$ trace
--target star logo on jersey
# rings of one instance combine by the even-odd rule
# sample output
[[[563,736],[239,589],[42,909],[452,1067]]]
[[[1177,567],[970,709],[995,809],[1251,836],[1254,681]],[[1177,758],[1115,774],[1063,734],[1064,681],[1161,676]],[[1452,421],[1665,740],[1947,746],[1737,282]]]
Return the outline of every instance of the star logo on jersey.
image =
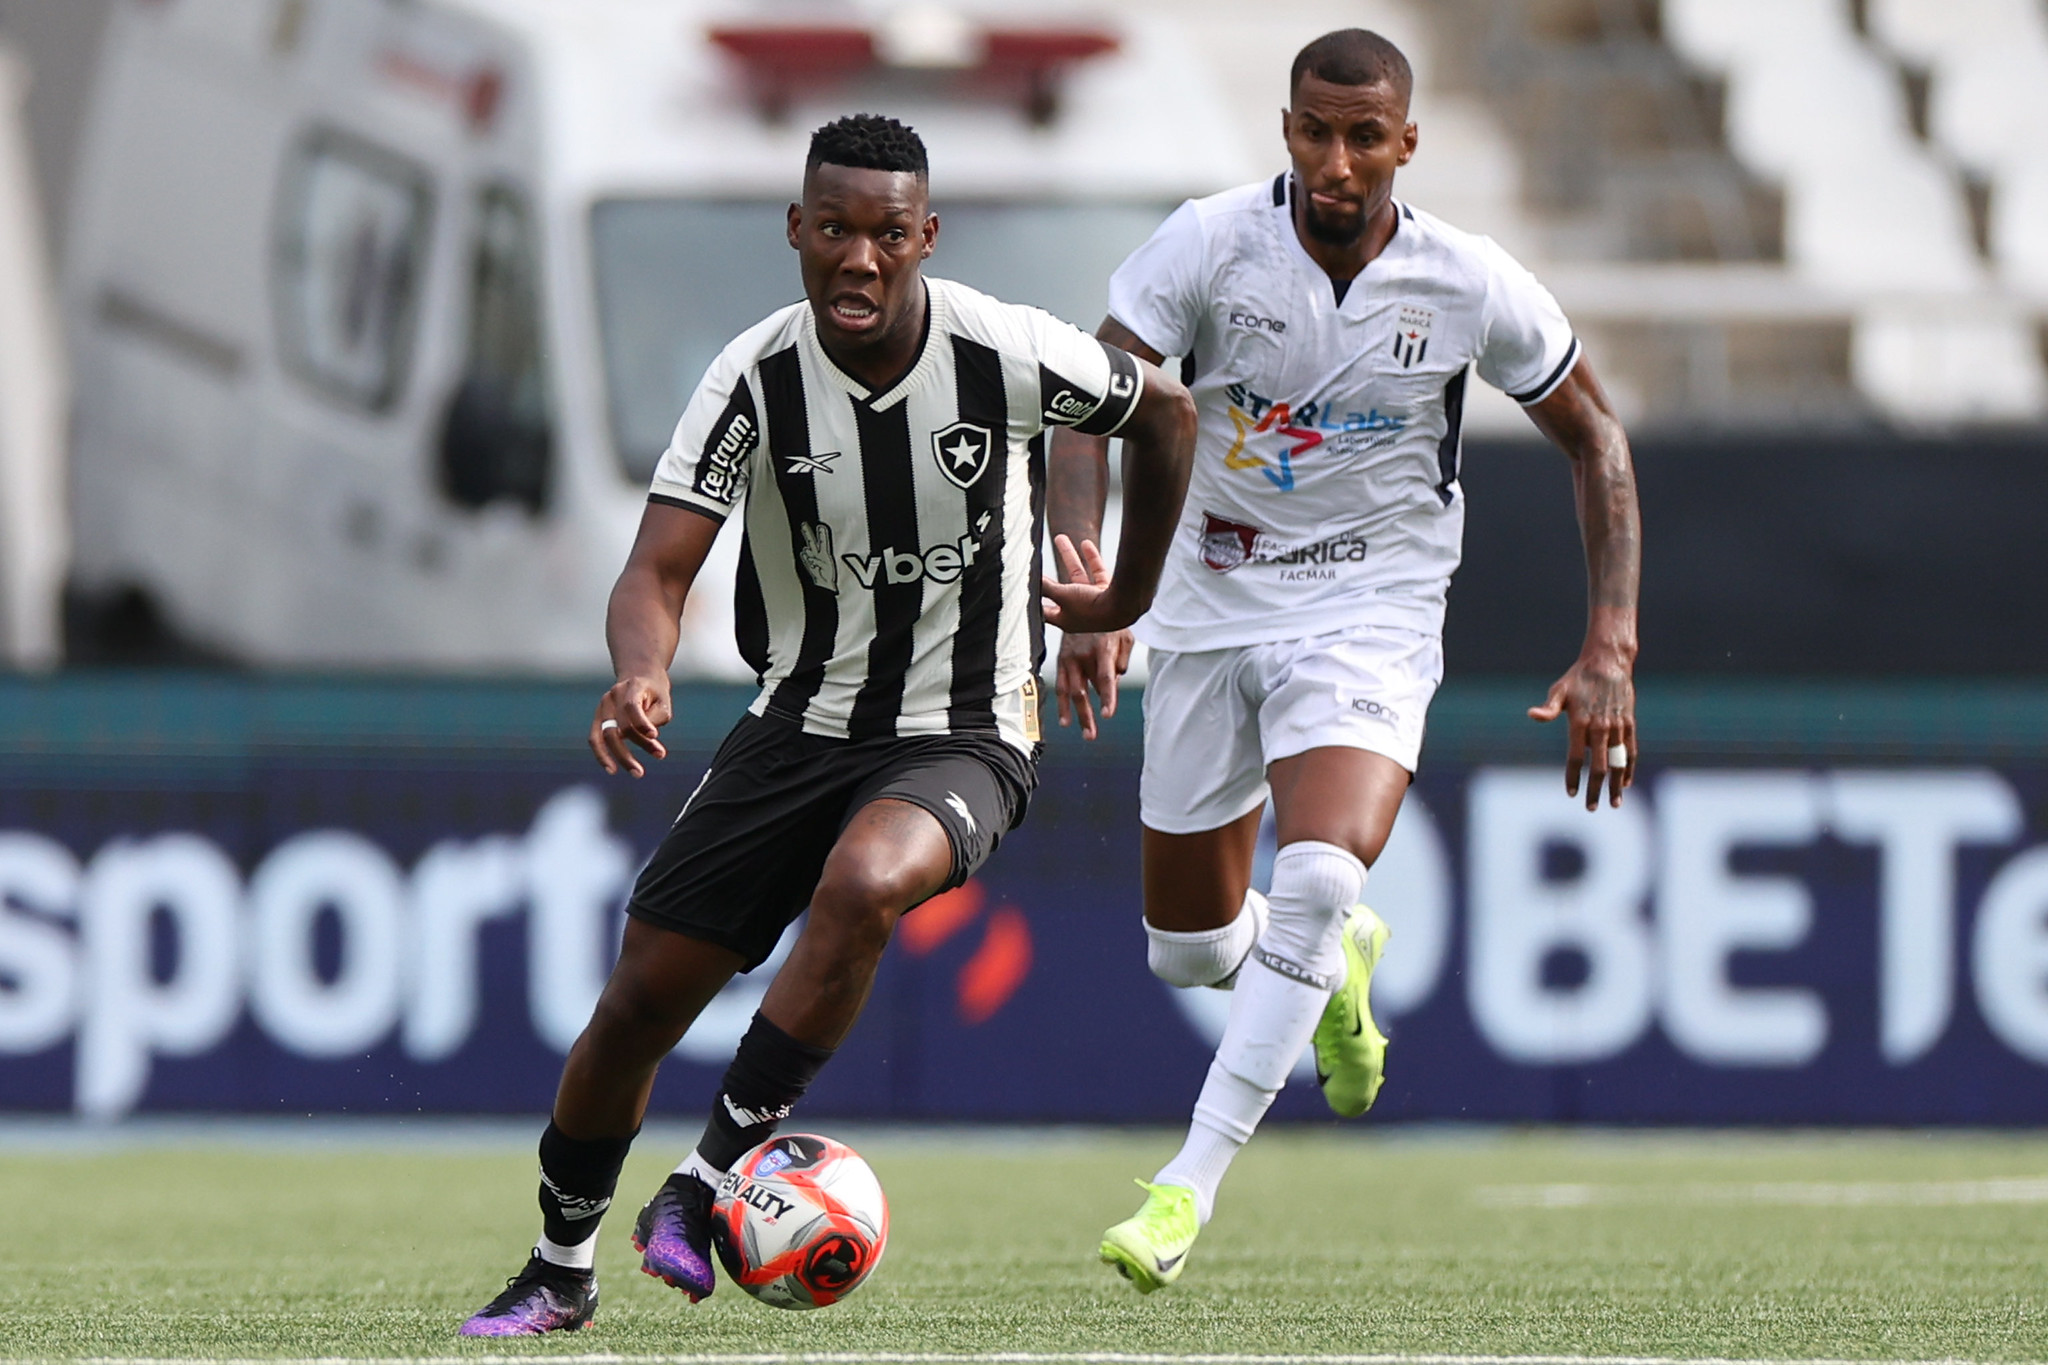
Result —
[[[833,472],[831,463],[841,457],[842,451],[828,451],[816,454],[793,454],[787,457],[786,469],[789,474],[827,475]]]
[[[971,488],[989,467],[994,444],[992,431],[985,426],[964,422],[957,422],[932,433],[932,445],[940,470],[949,481],[963,489]]]
[[[1402,305],[1398,312],[1397,327],[1393,345],[1393,354],[1403,368],[1410,368],[1425,357],[1435,314],[1433,310],[1415,305]]]

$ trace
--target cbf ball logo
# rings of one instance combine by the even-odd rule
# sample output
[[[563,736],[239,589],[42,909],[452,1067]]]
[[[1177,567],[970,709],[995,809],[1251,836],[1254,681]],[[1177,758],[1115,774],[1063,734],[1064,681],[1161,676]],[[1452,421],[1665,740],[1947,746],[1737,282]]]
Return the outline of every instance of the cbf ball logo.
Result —
[[[993,445],[992,433],[987,427],[965,422],[957,422],[931,434],[932,444],[939,468],[947,479],[962,489],[970,488],[989,467]]]

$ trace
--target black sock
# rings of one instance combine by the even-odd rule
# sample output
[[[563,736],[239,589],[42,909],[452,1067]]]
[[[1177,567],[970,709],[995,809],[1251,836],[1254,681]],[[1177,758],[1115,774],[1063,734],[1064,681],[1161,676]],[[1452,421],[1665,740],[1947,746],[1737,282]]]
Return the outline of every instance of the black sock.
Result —
[[[541,1175],[539,1198],[547,1240],[563,1246],[577,1245],[595,1234],[614,1193],[617,1179],[634,1137],[581,1140],[568,1137],[551,1121],[541,1137],[539,1148]]]
[[[771,1137],[833,1052],[792,1038],[757,1012],[723,1079],[708,1122],[696,1150],[706,1163],[726,1171],[748,1150]]]

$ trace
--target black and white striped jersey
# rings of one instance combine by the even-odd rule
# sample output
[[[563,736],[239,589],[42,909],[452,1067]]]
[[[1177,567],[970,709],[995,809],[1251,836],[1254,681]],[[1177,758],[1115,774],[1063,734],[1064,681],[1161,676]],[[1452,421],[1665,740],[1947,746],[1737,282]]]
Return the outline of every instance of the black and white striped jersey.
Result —
[[[730,342],[700,382],[653,477],[651,498],[723,519],[744,496],[744,531],[735,600],[738,646],[763,686],[751,710],[796,721],[808,732],[852,738],[993,729],[1027,752],[1037,738],[1036,673],[1043,651],[1038,587],[1044,504],[1044,429],[1055,424],[1106,436],[1127,421],[1142,393],[1141,373],[1132,357],[1035,308],[1008,304],[956,283],[928,278],[929,317],[923,349],[909,373],[885,392],[872,392],[824,354],[808,303],[784,308]]]

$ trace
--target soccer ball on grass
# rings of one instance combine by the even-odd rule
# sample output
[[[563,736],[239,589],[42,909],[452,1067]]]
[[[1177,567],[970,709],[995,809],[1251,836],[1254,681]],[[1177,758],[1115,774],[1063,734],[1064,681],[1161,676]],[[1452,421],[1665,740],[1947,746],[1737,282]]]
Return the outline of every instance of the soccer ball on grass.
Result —
[[[778,1308],[805,1310],[834,1304],[863,1282],[883,1256],[889,1225],[887,1202],[876,1176],[862,1158],[846,1145],[812,1133],[779,1135],[744,1154],[718,1185],[711,1224],[712,1240],[729,1277],[754,1298]]]

